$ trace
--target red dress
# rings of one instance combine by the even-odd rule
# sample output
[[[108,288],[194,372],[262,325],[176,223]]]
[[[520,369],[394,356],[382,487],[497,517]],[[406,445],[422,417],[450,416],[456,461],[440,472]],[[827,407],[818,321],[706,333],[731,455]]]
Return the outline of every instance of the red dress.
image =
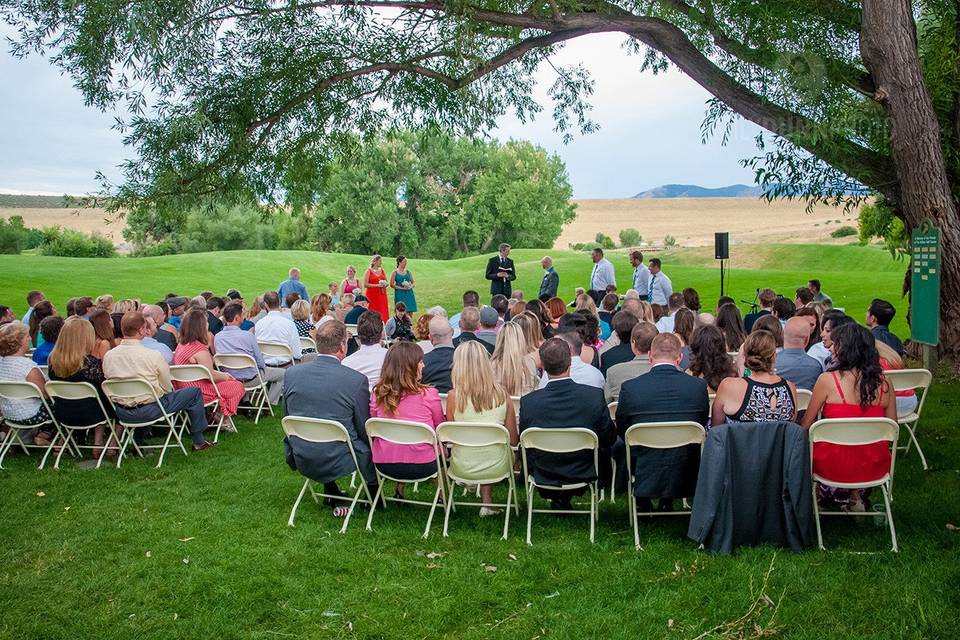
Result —
[[[236,415],[238,406],[245,392],[243,383],[237,380],[232,379],[216,383],[216,389],[209,381],[185,382],[174,381],[174,387],[178,389],[195,387],[200,389],[205,404],[217,399],[217,392],[219,391],[220,402],[219,407],[221,412],[228,417]],[[178,365],[194,364],[191,359],[198,353],[207,349],[207,346],[199,342],[178,345],[174,353],[173,364]]]
[[[365,296],[369,299],[368,309],[379,313],[385,324],[390,315],[388,305],[386,289],[381,287],[367,287],[365,291]],[[387,275],[381,270],[379,274],[372,270],[368,270],[367,281],[377,284],[387,281]]]
[[[889,472],[891,463],[891,456],[887,442],[881,442],[865,445],[838,445],[830,443],[818,442],[813,445],[813,470],[815,474],[834,481],[849,483],[867,482],[879,479]],[[822,414],[823,418],[844,418],[885,417],[885,410],[881,403],[864,408],[857,404],[847,403],[842,390],[837,373],[833,372],[833,378],[842,401],[841,403],[826,403],[823,407]],[[882,386],[878,402],[882,402],[883,392]]]

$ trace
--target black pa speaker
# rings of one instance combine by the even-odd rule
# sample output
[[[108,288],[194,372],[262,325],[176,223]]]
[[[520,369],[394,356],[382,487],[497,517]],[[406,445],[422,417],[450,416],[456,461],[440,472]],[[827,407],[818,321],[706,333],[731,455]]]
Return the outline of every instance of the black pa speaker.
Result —
[[[724,260],[729,259],[729,232],[717,232],[715,235],[715,259]]]

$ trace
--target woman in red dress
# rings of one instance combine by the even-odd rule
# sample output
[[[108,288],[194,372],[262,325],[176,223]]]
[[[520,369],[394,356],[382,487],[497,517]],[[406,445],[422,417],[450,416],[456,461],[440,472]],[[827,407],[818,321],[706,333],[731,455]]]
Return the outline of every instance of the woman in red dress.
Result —
[[[878,353],[872,333],[854,322],[836,327],[831,333],[834,370],[822,374],[815,384],[811,399],[801,424],[808,429],[817,419],[822,410],[822,418],[844,418],[885,417],[897,421],[896,398],[892,386],[883,376]],[[816,474],[841,482],[866,482],[878,479],[890,470],[891,455],[887,441],[863,445],[838,445],[830,443],[815,443],[813,450],[813,469]],[[817,488],[820,502],[839,502],[850,512],[865,512],[865,491],[837,489],[822,486]]]
[[[179,343],[174,353],[173,365],[199,364],[207,368],[213,376],[214,384],[207,381],[185,382],[174,382],[174,387],[178,389],[190,387],[200,388],[205,403],[211,402],[219,397],[219,411],[225,416],[229,418],[237,413],[239,403],[245,392],[243,384],[231,376],[216,369],[210,351],[206,311],[193,309],[184,314],[180,329]]]
[[[386,288],[389,284],[388,279],[382,267],[382,259],[380,255],[374,255],[371,260],[370,267],[366,271],[364,275],[363,282],[365,289],[365,296],[369,299],[368,309],[379,313],[385,323],[389,318],[390,314],[388,306],[388,301],[386,292]]]

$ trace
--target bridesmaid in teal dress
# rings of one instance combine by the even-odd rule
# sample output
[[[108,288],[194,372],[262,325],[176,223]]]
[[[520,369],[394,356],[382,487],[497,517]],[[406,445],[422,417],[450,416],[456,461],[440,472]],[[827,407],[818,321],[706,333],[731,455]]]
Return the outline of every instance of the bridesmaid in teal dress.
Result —
[[[407,311],[412,313],[417,311],[417,307],[415,295],[413,290],[414,286],[414,279],[412,275],[407,269],[407,261],[406,257],[401,255],[397,257],[397,269],[391,274],[390,285],[394,290],[395,303],[403,302],[406,306]]]

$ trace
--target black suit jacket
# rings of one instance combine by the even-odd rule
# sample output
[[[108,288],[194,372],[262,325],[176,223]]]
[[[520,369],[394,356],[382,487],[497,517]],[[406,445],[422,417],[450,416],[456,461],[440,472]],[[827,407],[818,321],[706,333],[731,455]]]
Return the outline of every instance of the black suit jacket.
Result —
[[[492,355],[495,347],[495,345],[479,338],[474,332],[469,332],[463,331],[458,337],[454,339],[454,345],[457,347],[464,342],[473,341],[479,342],[487,350],[490,355]]]
[[[616,416],[617,431],[622,437],[630,426],[637,423],[676,421],[694,421],[706,427],[709,415],[708,391],[705,381],[687,374],[672,366],[663,365],[655,367],[648,373],[626,382],[621,386]],[[700,448],[697,444],[677,449],[652,449],[637,446],[632,451],[635,483],[634,492],[637,497],[661,497],[666,498],[691,496],[695,490],[700,458]]]
[[[520,404],[519,429],[521,433],[530,427],[551,428],[587,427],[597,434],[600,448],[609,449],[616,440],[616,434],[611,420],[602,389],[578,384],[568,378],[551,382],[543,389],[536,390],[522,397]],[[597,479],[592,452],[556,454],[532,450],[526,453],[529,469],[538,484],[559,485],[564,483],[587,482]]]
[[[763,310],[753,313],[746,314],[744,317],[744,326],[746,333],[750,333],[755,322],[760,318],[766,315],[770,315],[770,312],[766,310]]]
[[[498,254],[489,259],[486,270],[485,277],[491,281],[490,294],[492,295],[502,294],[509,298],[512,293],[512,281],[516,279],[517,275],[514,266],[513,260],[509,258],[503,258],[504,267],[508,268],[509,275],[507,279],[498,278],[497,275],[501,267],[501,256]]]
[[[422,373],[422,384],[433,386],[441,393],[448,393],[452,387],[451,377],[455,347],[447,345],[439,345],[424,356],[424,367]]]
[[[546,298],[548,299],[556,296],[558,291],[559,283],[559,275],[555,270],[551,270],[543,275],[538,298],[542,299]]]
[[[606,377],[608,370],[617,364],[631,361],[636,357],[632,349],[630,342],[622,343],[609,349],[601,355],[601,361],[600,372]]]

